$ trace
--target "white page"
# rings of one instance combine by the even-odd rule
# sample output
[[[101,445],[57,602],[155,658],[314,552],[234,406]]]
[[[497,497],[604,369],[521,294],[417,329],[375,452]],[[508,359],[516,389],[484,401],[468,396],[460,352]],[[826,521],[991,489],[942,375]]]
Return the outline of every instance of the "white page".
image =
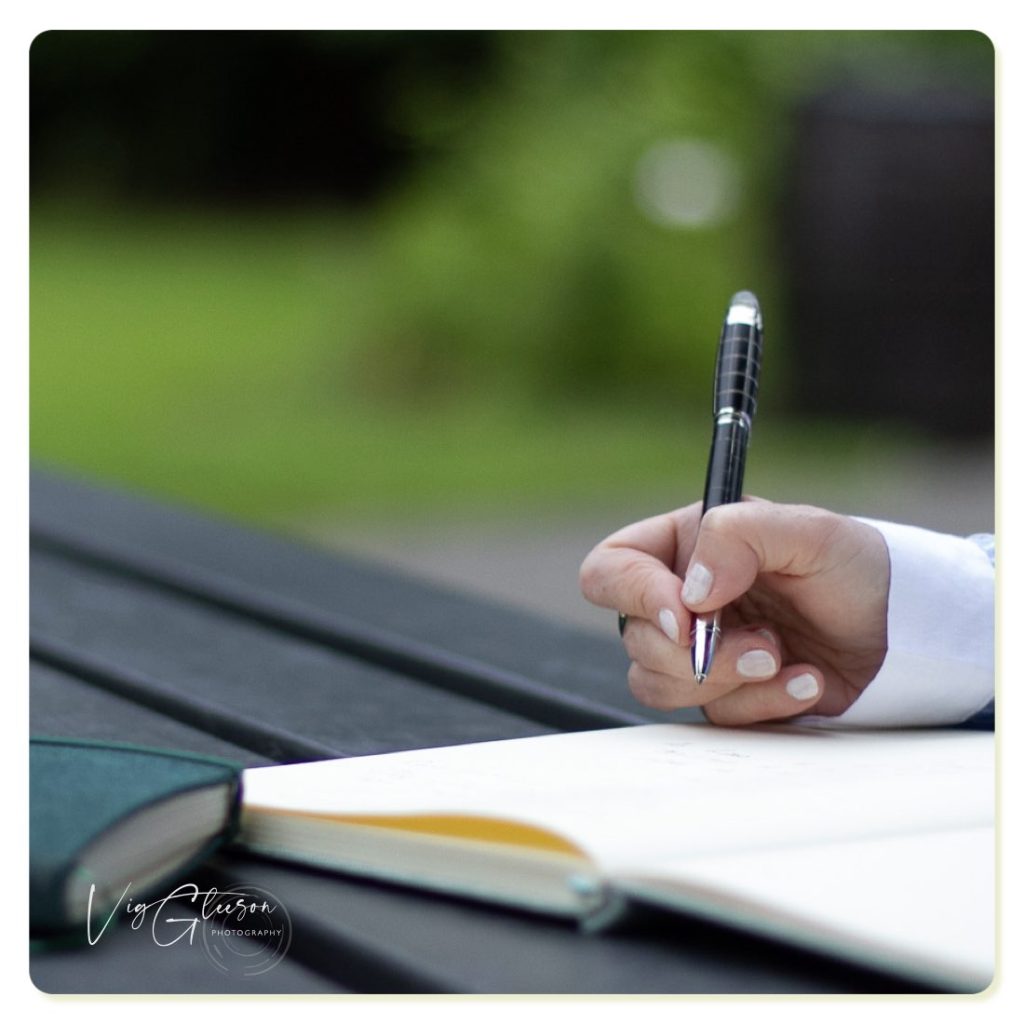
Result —
[[[657,879],[645,878],[643,869],[619,879],[626,891],[666,901],[778,937],[811,945],[816,950],[851,955],[885,969],[895,962],[925,978],[981,990],[992,980],[995,958],[995,848],[993,827],[954,831],[922,833],[690,859],[659,865]]]
[[[332,814],[455,814],[505,818],[534,824],[572,839],[613,875],[619,867],[732,850],[756,850],[799,843],[989,824],[993,821],[994,791],[993,735],[959,730],[841,731],[782,726],[742,729],[680,724],[630,727],[246,770],[244,774],[244,804]]]

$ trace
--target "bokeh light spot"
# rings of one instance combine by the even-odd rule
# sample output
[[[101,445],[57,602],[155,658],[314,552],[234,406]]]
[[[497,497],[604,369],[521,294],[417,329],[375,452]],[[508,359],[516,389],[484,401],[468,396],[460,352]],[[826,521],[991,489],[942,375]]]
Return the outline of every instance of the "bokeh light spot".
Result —
[[[637,204],[647,217],[663,226],[676,229],[712,228],[727,222],[736,210],[740,189],[740,172],[736,160],[715,143],[693,138],[659,141],[646,150],[637,163],[634,176],[634,193]]]

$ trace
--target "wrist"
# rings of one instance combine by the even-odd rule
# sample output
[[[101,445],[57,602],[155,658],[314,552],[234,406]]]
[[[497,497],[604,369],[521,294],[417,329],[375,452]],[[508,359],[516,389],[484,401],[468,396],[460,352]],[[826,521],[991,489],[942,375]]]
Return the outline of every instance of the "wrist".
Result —
[[[885,540],[890,568],[886,621],[886,653],[878,672],[846,712],[834,718],[813,723],[863,727],[892,726],[935,726],[961,722],[985,706],[992,697],[994,666],[994,570],[983,550],[970,540],[915,527],[861,519],[861,524],[876,531]]]

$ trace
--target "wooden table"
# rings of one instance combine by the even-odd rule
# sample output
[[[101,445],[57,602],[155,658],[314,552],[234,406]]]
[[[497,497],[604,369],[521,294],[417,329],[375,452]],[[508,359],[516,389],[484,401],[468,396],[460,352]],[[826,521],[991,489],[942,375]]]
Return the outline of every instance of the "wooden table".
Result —
[[[283,538],[38,470],[31,487],[31,728],[36,733],[120,740],[227,756],[251,766],[285,761],[337,757],[665,720],[635,703],[625,688],[626,661],[609,615],[609,636],[604,639]],[[650,915],[614,932],[592,935],[557,920],[264,861],[231,851],[219,855],[195,878],[220,888],[241,883],[271,891],[287,909],[292,925],[291,947],[273,969],[247,978],[223,973],[194,945],[159,946],[143,931],[121,926],[95,944],[32,953],[31,974],[37,987],[53,993],[757,993],[922,991],[905,979],[852,967],[680,915]]]

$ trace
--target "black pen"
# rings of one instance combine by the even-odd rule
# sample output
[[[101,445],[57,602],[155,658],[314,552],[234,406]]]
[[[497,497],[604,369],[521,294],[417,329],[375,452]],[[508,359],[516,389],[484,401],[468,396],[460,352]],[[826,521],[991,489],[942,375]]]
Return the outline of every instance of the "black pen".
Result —
[[[763,343],[762,316],[757,298],[750,291],[740,291],[731,297],[722,328],[716,361],[714,391],[714,425],[704,493],[702,516],[715,507],[741,500],[746,456],[756,404]],[[691,658],[695,678],[698,684],[703,683],[709,673],[721,632],[721,610],[711,615],[698,615],[693,628]]]

